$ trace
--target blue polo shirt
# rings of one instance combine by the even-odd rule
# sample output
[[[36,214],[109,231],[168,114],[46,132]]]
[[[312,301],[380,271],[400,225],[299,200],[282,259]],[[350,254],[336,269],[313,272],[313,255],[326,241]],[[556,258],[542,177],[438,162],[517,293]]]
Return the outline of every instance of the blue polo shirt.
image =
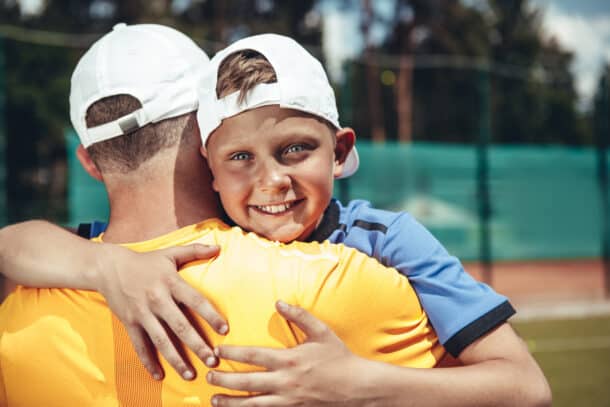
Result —
[[[320,242],[326,240],[352,247],[378,260],[384,265],[395,268],[409,279],[441,342],[450,354],[457,356],[468,346],[494,328],[507,321],[515,312],[507,298],[497,293],[487,285],[475,280],[466,272],[458,259],[450,254],[430,232],[406,212],[392,212],[373,208],[369,202],[361,200],[350,201],[346,207],[334,198],[326,210],[320,224],[308,240]],[[89,227],[81,225],[78,233],[84,237],[95,237],[104,230],[106,225],[100,222],[94,222]]]

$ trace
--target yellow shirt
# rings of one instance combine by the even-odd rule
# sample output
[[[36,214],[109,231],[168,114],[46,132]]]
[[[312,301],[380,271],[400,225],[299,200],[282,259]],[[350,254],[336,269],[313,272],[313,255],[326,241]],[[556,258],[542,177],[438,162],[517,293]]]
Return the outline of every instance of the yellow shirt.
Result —
[[[280,299],[303,307],[328,324],[354,353],[366,358],[410,367],[433,367],[444,353],[407,279],[357,251],[340,245],[296,242],[288,245],[272,242],[227,226],[217,220],[208,220],[149,241],[126,245],[138,252],[197,242],[222,246],[217,259],[191,263],[181,270],[181,276],[210,300],[229,322],[230,333],[221,337],[199,320],[208,339],[214,344],[236,344],[283,348],[294,346],[304,341],[303,333],[276,314],[274,303]],[[19,287],[0,306],[0,394],[0,404],[16,406],[143,406],[208,405],[212,394],[229,391],[211,386],[205,381],[206,367],[193,353],[187,352],[198,373],[196,380],[189,382],[182,380],[162,358],[166,377],[161,383],[152,380],[141,365],[123,327],[111,313],[102,297],[94,292],[60,289],[34,289]],[[221,370],[244,371],[254,369],[240,363],[221,361]]]

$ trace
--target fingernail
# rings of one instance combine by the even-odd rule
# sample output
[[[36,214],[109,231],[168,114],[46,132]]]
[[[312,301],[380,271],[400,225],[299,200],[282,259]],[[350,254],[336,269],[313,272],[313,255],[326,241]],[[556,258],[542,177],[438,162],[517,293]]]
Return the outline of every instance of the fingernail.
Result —
[[[214,367],[216,364],[216,358],[213,356],[209,356],[205,361],[206,366],[210,367]]]
[[[280,310],[284,311],[288,310],[288,304],[280,300],[277,301],[277,306]]]
[[[183,378],[186,380],[192,380],[194,377],[194,373],[192,371],[188,370],[183,373]]]
[[[213,406],[217,406],[218,405],[218,401],[217,397],[214,396],[214,398],[213,396],[211,402]]]
[[[162,375],[159,373],[154,373],[153,376],[154,380],[157,380],[158,381],[162,379]]]
[[[224,324],[218,330],[218,331],[221,335],[225,335],[228,331],[228,325]]]

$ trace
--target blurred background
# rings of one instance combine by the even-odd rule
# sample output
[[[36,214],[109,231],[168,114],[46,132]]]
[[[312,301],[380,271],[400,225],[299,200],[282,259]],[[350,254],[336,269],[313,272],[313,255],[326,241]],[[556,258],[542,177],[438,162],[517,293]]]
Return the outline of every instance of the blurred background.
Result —
[[[553,386],[555,405],[610,405],[610,241],[608,145],[610,133],[610,2],[603,0],[427,0],[298,0],[150,0],[0,0],[0,225],[33,218],[45,218],[67,226],[106,218],[108,211],[103,188],[83,172],[72,154],[78,143],[68,120],[69,74],[86,48],[118,22],[168,24],[190,35],[210,55],[239,38],[256,33],[277,32],[296,38],[324,63],[336,93],[342,125],[355,128],[362,166],[356,175],[336,184],[336,196],[344,201],[361,197],[382,208],[408,211],[428,227],[451,252],[465,261],[467,270],[510,298],[520,312],[515,324],[542,365]]]

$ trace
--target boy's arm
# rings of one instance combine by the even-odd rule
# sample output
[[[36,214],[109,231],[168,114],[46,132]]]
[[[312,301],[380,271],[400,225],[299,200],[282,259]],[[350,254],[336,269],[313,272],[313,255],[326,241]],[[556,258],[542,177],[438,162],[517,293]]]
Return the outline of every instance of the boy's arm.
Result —
[[[283,317],[299,326],[307,336],[306,342],[288,350],[261,348],[222,346],[216,351],[221,358],[260,366],[268,371],[244,374],[210,371],[206,380],[215,385],[232,389],[259,392],[263,395],[244,397],[215,395],[215,406],[248,406],[251,402],[267,406],[316,406],[336,403],[347,406],[428,406],[432,405],[455,406],[551,406],[551,392],[545,377],[523,343],[508,324],[504,324],[468,346],[458,358],[465,366],[425,369],[407,368],[364,359],[353,354],[326,325],[301,308],[293,306],[278,306],[278,311]]]
[[[91,242],[45,221],[29,221],[0,228],[0,272],[7,278],[21,285],[44,288],[63,288],[96,290],[104,296],[110,308],[124,325],[142,362],[154,378],[163,378],[163,372],[151,344],[162,354],[176,371],[187,379],[194,377],[193,369],[185,358],[178,352],[163,323],[184,343],[209,365],[213,365],[217,362],[210,348],[184,315],[178,304],[184,304],[202,316],[217,332],[224,334],[228,329],[225,321],[207,300],[183,280],[176,271],[183,263],[199,259],[207,259],[218,254],[218,248],[195,245],[171,248],[147,253],[137,253],[117,245]]]
[[[245,406],[255,401],[256,405],[284,406],[289,405],[318,405],[340,401],[346,405],[390,405],[503,406],[536,406],[550,404],[550,392],[544,376],[523,343],[506,323],[484,335],[464,349],[458,357],[464,366],[448,368],[414,369],[410,367],[435,365],[425,355],[435,354],[434,339],[425,333],[425,317],[417,323],[421,310],[407,279],[390,270],[364,262],[365,267],[344,273],[334,272],[323,281],[323,290],[314,292],[300,302],[328,324],[345,345],[322,323],[297,307],[291,312],[280,312],[310,333],[304,344],[285,350],[225,346],[218,349],[220,357],[262,366],[264,372],[234,373],[212,372],[208,378],[213,384],[239,390],[259,392],[264,394],[243,398],[219,396],[217,406]],[[377,362],[366,360],[361,356],[376,358]],[[380,359],[394,364],[379,363]],[[349,262],[352,267],[355,262],[353,257]]]
[[[34,220],[10,225],[0,229],[0,273],[13,284],[43,288],[60,287],[79,289],[94,289],[93,266],[99,261],[97,251],[91,252],[85,243],[84,249],[81,245],[84,240],[69,231],[44,221]]]
[[[516,312],[506,297],[497,293],[489,286],[477,281],[466,272],[458,259],[450,255],[438,240],[422,225],[409,214],[400,213],[388,227],[379,249],[380,255],[385,264],[395,268],[408,278],[441,342],[450,354],[457,356],[469,345],[489,331],[505,322]]]

